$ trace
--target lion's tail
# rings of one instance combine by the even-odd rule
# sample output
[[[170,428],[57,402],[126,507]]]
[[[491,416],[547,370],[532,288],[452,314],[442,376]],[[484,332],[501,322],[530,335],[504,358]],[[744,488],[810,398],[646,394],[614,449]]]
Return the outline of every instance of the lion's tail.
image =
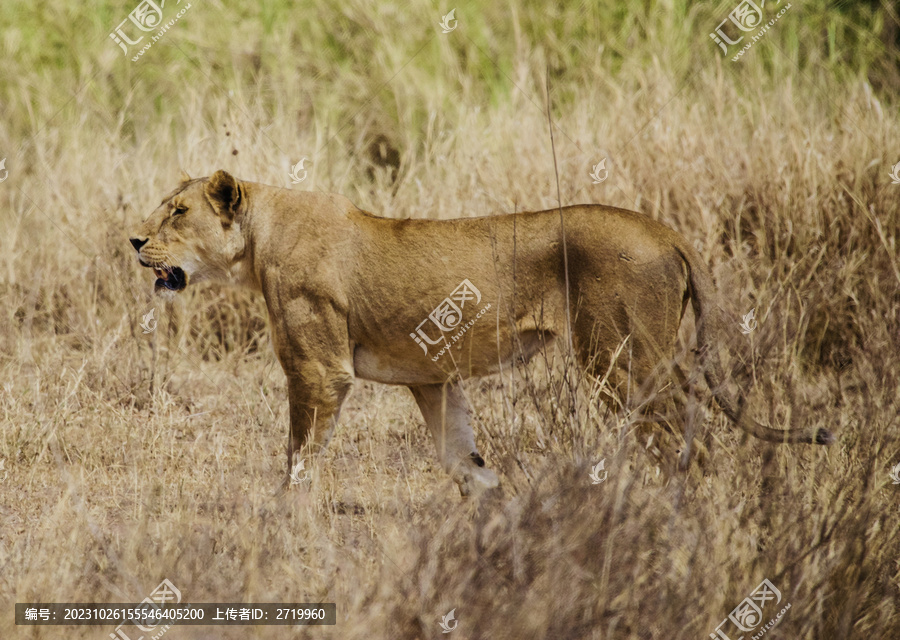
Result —
[[[753,420],[743,412],[745,399],[740,392],[733,393],[727,387],[719,352],[724,333],[722,329],[722,313],[713,295],[715,290],[710,272],[696,251],[679,238],[680,242],[676,247],[688,268],[689,276],[689,294],[696,320],[697,342],[705,377],[718,405],[733,422],[751,435],[768,442],[830,444],[835,439],[827,429],[796,429],[782,430],[770,428]]]

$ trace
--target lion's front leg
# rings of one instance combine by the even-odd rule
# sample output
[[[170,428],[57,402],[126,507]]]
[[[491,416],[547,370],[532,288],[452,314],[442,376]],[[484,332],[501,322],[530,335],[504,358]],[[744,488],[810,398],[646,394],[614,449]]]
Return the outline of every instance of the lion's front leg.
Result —
[[[320,369],[321,376],[306,377],[292,376],[288,378],[288,385],[290,416],[290,425],[287,452],[287,473],[283,482],[284,487],[290,486],[292,470],[306,456],[314,456],[326,447],[331,438],[339,417],[341,406],[352,385],[352,378],[339,370],[330,375]]]
[[[290,298],[278,286],[281,277],[271,278],[271,286],[265,292],[272,329],[273,346],[287,379],[290,420],[287,448],[287,472],[283,485],[288,486],[291,482],[291,472],[302,458],[315,455],[327,445],[334,431],[342,404],[353,384],[354,374],[347,330],[347,317],[326,297],[322,299],[300,295]]]
[[[439,458],[444,468],[458,485],[462,496],[476,495],[487,489],[499,487],[499,480],[495,473],[486,468],[484,461],[477,451],[467,405],[461,390],[456,383],[409,386],[435,442]]]

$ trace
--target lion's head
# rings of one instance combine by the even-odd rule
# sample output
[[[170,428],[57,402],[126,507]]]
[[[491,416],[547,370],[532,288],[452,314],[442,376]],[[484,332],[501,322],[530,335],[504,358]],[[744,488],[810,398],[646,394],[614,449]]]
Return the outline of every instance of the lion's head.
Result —
[[[227,280],[231,269],[243,252],[244,241],[240,231],[240,217],[244,208],[245,192],[240,183],[228,173],[220,170],[208,178],[191,179],[183,174],[181,185],[167,196],[130,239],[131,244],[137,251],[140,264],[153,269],[156,276],[155,288],[176,291],[183,290],[188,284],[205,280]]]

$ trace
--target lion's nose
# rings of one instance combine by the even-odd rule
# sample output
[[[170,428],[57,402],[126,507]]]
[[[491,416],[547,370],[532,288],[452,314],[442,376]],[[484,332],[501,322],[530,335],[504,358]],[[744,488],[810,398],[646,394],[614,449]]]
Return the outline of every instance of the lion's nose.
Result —
[[[146,243],[148,239],[135,238],[131,238],[130,241],[133,246],[135,250],[140,251],[141,249]]]

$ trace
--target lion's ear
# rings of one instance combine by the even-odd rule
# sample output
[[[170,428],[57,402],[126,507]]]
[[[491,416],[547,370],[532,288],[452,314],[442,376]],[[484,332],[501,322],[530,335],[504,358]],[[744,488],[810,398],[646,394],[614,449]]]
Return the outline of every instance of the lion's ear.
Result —
[[[228,173],[222,170],[218,170],[210,177],[205,189],[206,197],[220,216],[228,222],[232,222],[241,204],[241,192],[238,181]]]
[[[187,172],[183,169],[182,168],[180,175],[180,181],[182,185],[183,185],[191,181],[191,178]]]

